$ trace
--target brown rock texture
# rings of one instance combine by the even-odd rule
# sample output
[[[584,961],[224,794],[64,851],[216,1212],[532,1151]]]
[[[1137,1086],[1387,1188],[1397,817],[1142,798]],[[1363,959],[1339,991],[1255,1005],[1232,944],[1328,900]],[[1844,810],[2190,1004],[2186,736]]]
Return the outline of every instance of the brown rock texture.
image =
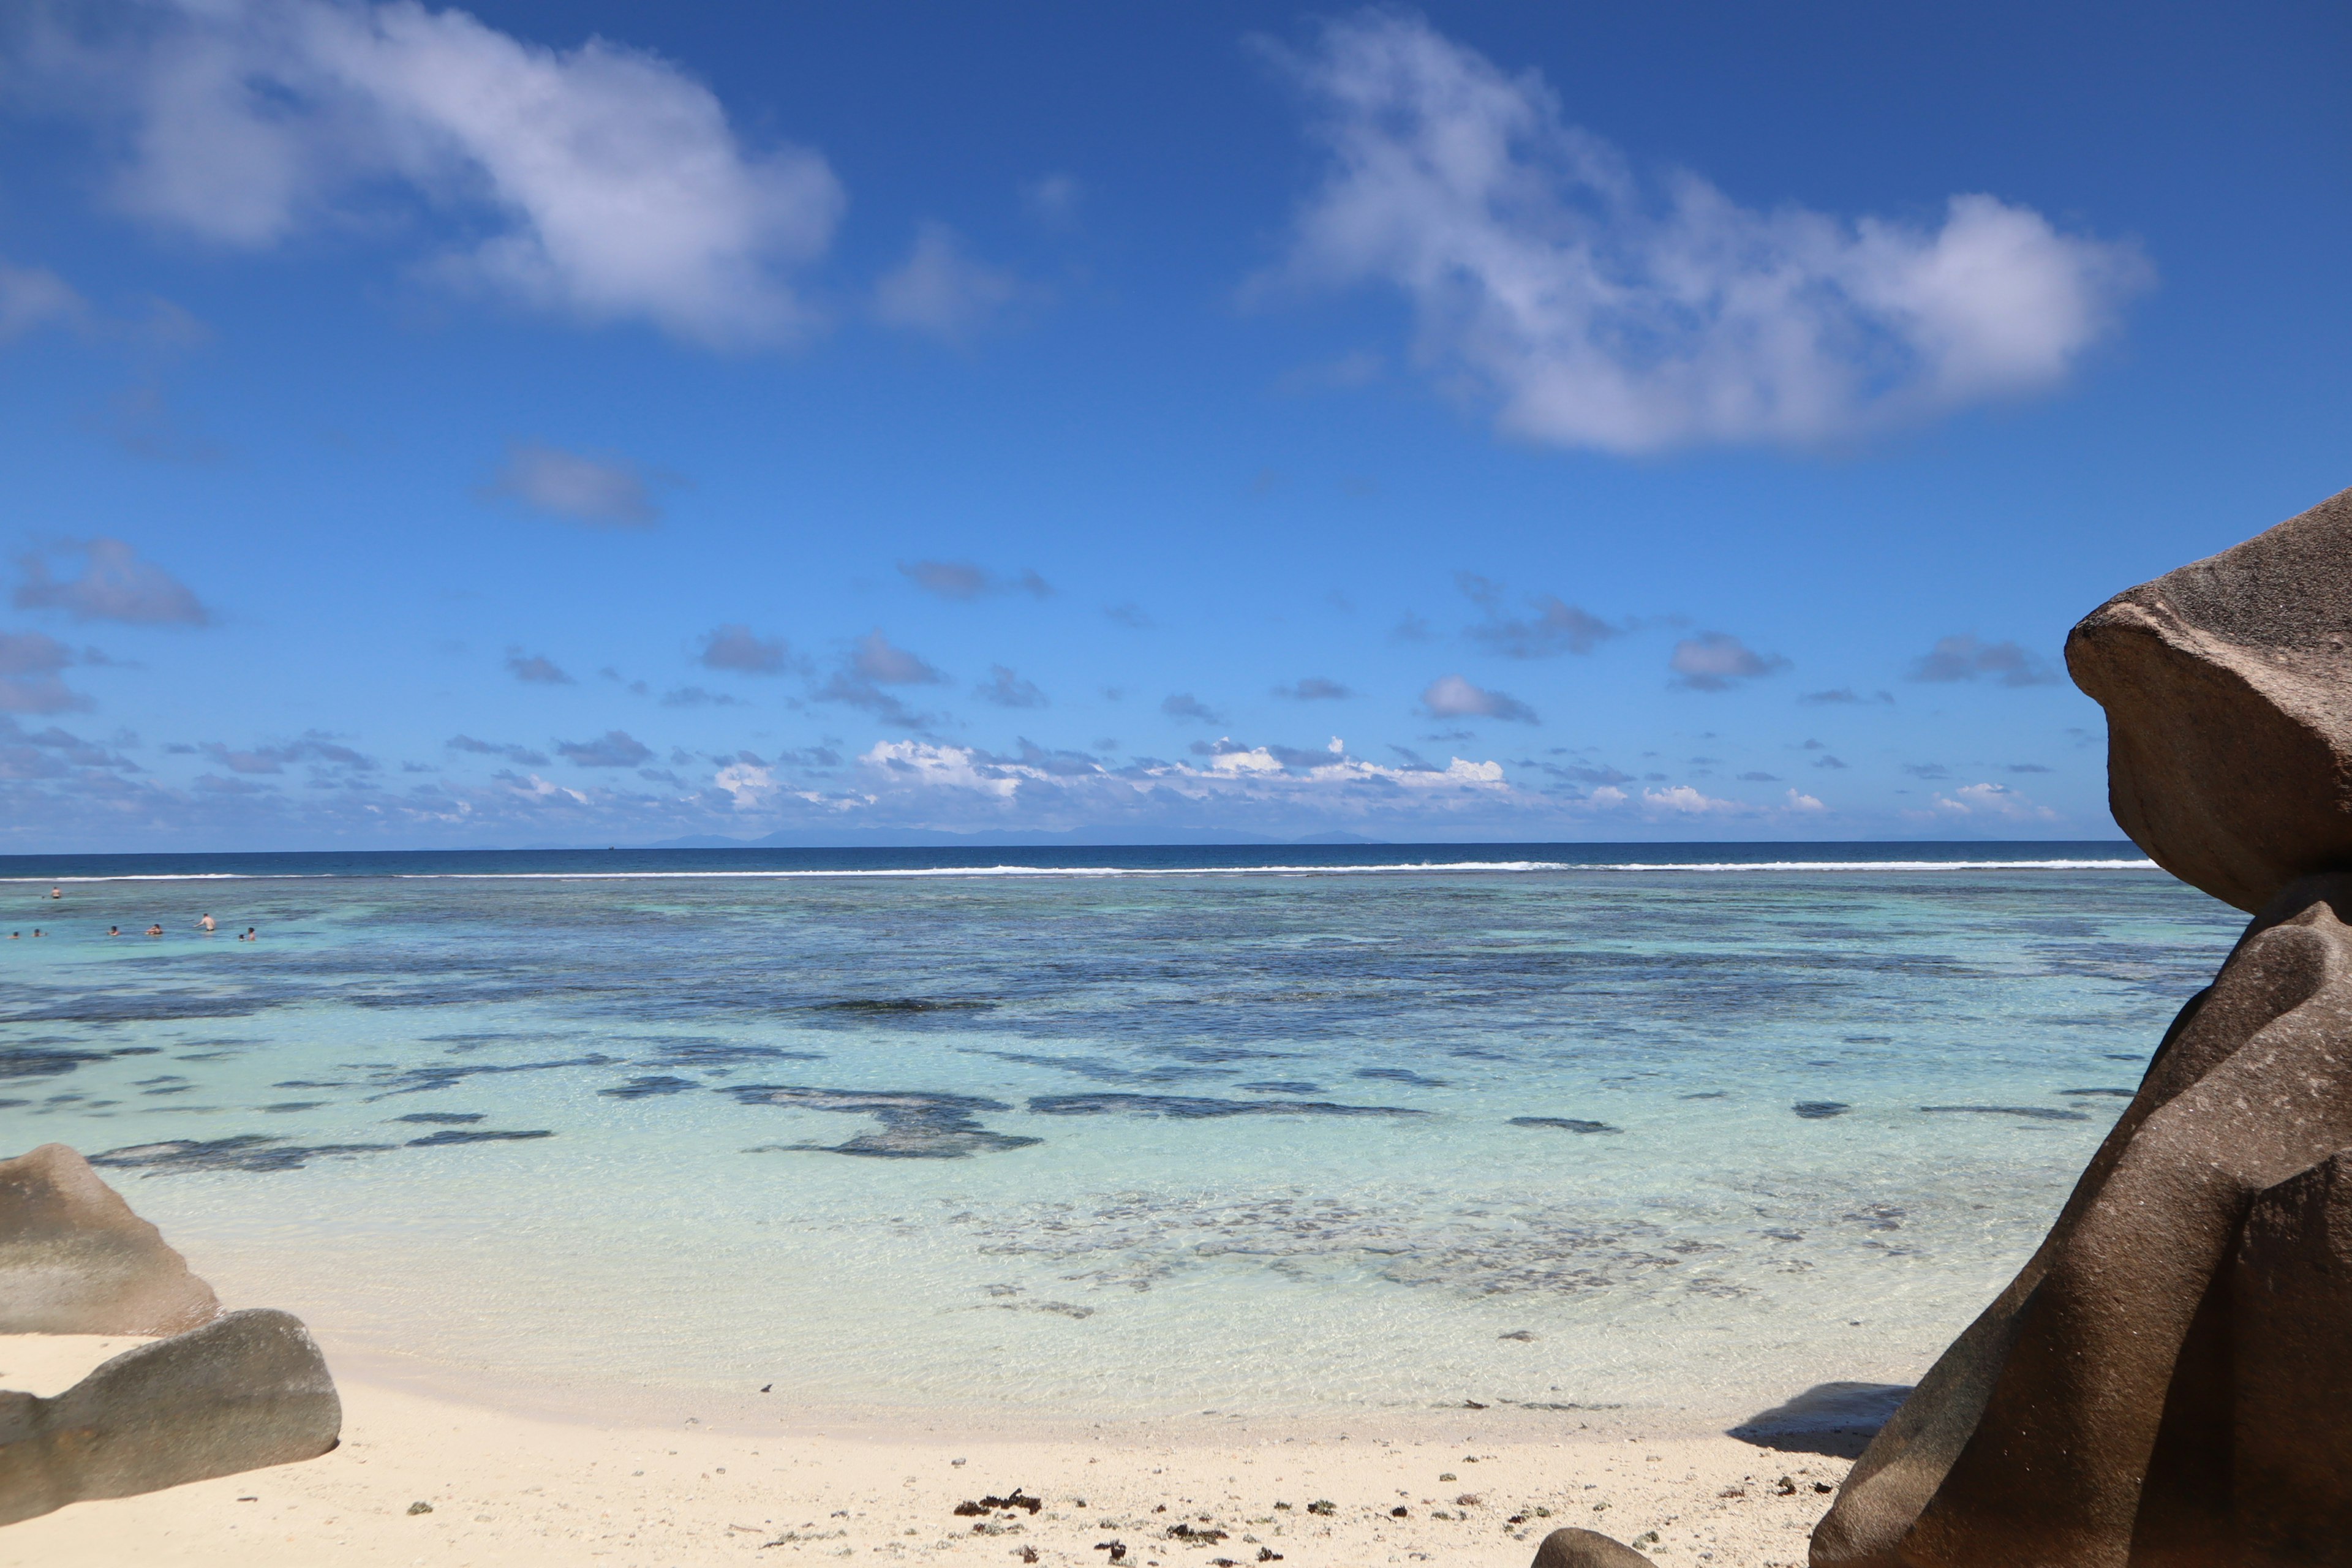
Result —
[[[2352,868],[2352,490],[2347,490],[2242,543],[2121,594],[2082,620],[2068,637],[2065,658],[2075,682],[2108,713],[2110,802],[2116,822],[2161,867],[2212,895],[2252,913],[2298,877]]]
[[[1611,1538],[1582,1529],[1559,1529],[1549,1533],[1541,1543],[1531,1568],[1654,1568],[1651,1559]]]
[[[1813,1568],[2228,1568],[2346,1562],[2352,1482],[2352,1177],[2336,1155],[2352,1145],[2352,875],[2298,881],[2254,921],[2214,983],[2181,1009],[2132,1102],[2094,1158],[2035,1258],[1944,1355],[1857,1463],[1811,1542]]]
[[[32,1518],[79,1500],[127,1496],[215,1477],[315,1458],[337,1446],[341,1407],[322,1358],[301,1322],[287,1313],[263,1309],[235,1311],[197,1329],[137,1347],[103,1363],[73,1387],[52,1398],[0,1391],[0,1526]]]
[[[51,1143],[0,1163],[0,1332],[171,1335],[199,1326],[217,1316],[221,1306],[209,1286],[191,1273],[183,1258],[99,1176],[81,1155],[63,1144]]]

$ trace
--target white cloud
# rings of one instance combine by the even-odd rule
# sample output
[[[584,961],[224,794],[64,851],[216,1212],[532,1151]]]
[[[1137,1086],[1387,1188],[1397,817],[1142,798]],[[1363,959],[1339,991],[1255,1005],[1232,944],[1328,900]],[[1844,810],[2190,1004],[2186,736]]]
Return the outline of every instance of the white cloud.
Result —
[[[1951,818],[1985,817],[2014,821],[2057,821],[2059,814],[2034,802],[2021,793],[1999,783],[1988,782],[1958,787],[1948,795],[1937,794],[1931,802],[1934,814]]]
[[[1763,655],[1747,647],[1739,638],[1724,633],[1706,632],[1678,641],[1668,661],[1677,684],[1694,689],[1717,691],[1729,689],[1736,681],[1762,677],[1790,667],[1789,659],[1778,655]]]
[[[1303,205],[1281,280],[1296,285],[1388,284],[1413,301],[1421,360],[1445,383],[1495,405],[1502,429],[1536,441],[1633,453],[1708,442],[1828,442],[1983,401],[2043,391],[2060,384],[2151,273],[2135,247],[2063,234],[2035,211],[1973,193],[1950,196],[1939,224],[1745,207],[1688,172],[1645,181],[1611,144],[1564,121],[1557,98],[1535,72],[1512,76],[1413,17],[1375,11],[1327,27],[1318,49],[1288,61],[1315,106],[1314,133],[1331,160],[1326,181]]]
[[[1434,679],[1423,691],[1422,702],[1426,712],[1433,718],[1491,717],[1498,720],[1538,723],[1536,712],[1525,703],[1502,692],[1480,688],[1456,673]]]
[[[48,37],[43,62],[53,81],[78,80],[88,101],[129,120],[128,157],[114,178],[115,199],[129,211],[226,246],[260,248],[351,217],[358,204],[396,189],[449,215],[475,238],[431,264],[443,279],[593,321],[644,319],[681,338],[720,348],[789,341],[814,323],[789,275],[827,248],[844,202],[839,184],[820,155],[796,147],[746,148],[710,89],[658,56],[594,38],[568,52],[525,42],[457,10],[431,11],[409,0],[373,5],[313,0],[170,0],[95,44]]]
[[[518,443],[510,447],[506,461],[489,487],[489,494],[515,500],[542,514],[602,527],[651,527],[662,515],[643,476],[633,466],[619,460],[602,459],[537,443]]]
[[[983,326],[1016,298],[1020,287],[1011,273],[989,267],[967,256],[955,232],[943,224],[927,222],[919,226],[915,246],[905,262],[876,281],[873,310],[885,324],[954,339],[962,338]]]

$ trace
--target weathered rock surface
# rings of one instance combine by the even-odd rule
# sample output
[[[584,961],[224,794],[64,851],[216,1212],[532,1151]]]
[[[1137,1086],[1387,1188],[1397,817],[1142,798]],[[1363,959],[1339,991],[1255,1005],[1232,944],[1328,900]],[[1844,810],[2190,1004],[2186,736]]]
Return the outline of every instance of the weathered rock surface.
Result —
[[[119,1497],[317,1457],[337,1446],[341,1405],[323,1360],[299,1321],[270,1309],[229,1313],[203,1327],[135,1348],[100,1365],[73,1387],[52,1398],[0,1391],[0,1526],[39,1515],[79,1500]]]
[[[1542,1541],[1531,1568],[1654,1568],[1651,1559],[1610,1538],[1590,1531],[1570,1528],[1554,1531]]]
[[[2108,711],[2110,804],[2118,824],[2154,860],[2189,882],[2249,912],[2262,909],[2287,884],[2305,875],[2352,868],[2352,490],[2346,491],[2243,543],[2121,594],[2085,617],[2069,636],[2065,658],[2075,682]]]
[[[153,1226],[139,1218],[77,1152],[54,1142],[0,1163],[0,1332],[172,1335],[205,1323],[219,1314],[219,1303],[210,1287],[194,1276]]]
[[[2352,1179],[2335,1156],[2352,1146],[2352,875],[2296,882],[2254,921],[2213,984],[2183,1007],[2127,1107],[2032,1261],[1946,1353],[1861,1458],[1812,1539],[1814,1568],[2229,1568],[2352,1561]]]

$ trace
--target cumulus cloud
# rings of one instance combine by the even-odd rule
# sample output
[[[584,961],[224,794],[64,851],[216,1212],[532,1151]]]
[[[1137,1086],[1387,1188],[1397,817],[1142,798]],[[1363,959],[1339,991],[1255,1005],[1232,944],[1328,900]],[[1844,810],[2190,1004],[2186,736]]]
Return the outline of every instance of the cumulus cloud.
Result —
[[[897,570],[920,588],[945,599],[967,601],[995,594],[1023,592],[1041,599],[1051,595],[1053,589],[1034,570],[1025,570],[1016,576],[1001,576],[970,562],[927,560],[899,563]]]
[[[509,647],[506,652],[505,666],[518,681],[533,684],[575,684],[573,678],[543,655],[525,655],[520,647]]]
[[[1278,698],[1299,701],[1347,700],[1354,696],[1353,691],[1341,683],[1323,677],[1305,677],[1292,685],[1274,687],[1272,694]]]
[[[68,688],[58,673],[76,662],[71,648],[44,635],[35,632],[20,634],[0,633],[0,713],[51,714],[90,706],[88,698]]]
[[[611,730],[602,736],[583,742],[558,742],[555,748],[558,753],[576,765],[590,768],[635,768],[650,761],[655,755],[653,751],[624,731]]]
[[[63,553],[80,553],[84,563],[80,576],[62,581],[51,575],[46,552],[33,552],[18,559],[23,580],[14,593],[14,605],[20,609],[61,609],[79,621],[109,620],[144,626],[206,626],[212,616],[188,587],[158,565],[139,558],[131,544],[104,537],[56,548]]]
[[[1717,442],[1818,443],[2060,384],[2151,273],[2136,247],[2063,233],[2038,212],[1977,193],[1950,196],[1939,223],[1745,207],[1687,171],[1645,178],[1610,143],[1567,122],[1553,91],[1533,71],[1512,76],[1412,16],[1377,10],[1327,26],[1318,47],[1286,61],[1313,106],[1312,133],[1329,160],[1323,184],[1302,205],[1280,282],[1295,286],[1388,285],[1413,303],[1419,359],[1446,384],[1475,388],[1507,433],[1536,441],[1631,453]]]
[[[1189,692],[1170,694],[1160,704],[1161,711],[1171,718],[1211,724],[1222,724],[1224,721],[1219,712]]]
[[[1941,637],[1930,651],[1913,661],[1907,679],[1924,682],[1953,682],[1991,678],[2005,686],[2015,688],[2055,683],[2059,676],[2047,661],[2012,641],[1986,643],[1969,634]]]
[[[877,280],[874,296],[875,315],[887,325],[927,332],[950,340],[963,338],[986,325],[1017,297],[1020,286],[1011,273],[987,266],[969,257],[954,231],[943,224],[927,222],[919,226],[916,241],[906,261]]]
[[[814,322],[791,276],[829,246],[845,198],[823,158],[793,146],[746,147],[713,92],[669,61],[595,37],[569,51],[526,43],[457,10],[432,11],[409,0],[373,5],[317,0],[165,0],[73,35],[54,27],[37,38],[38,67],[62,105],[104,118],[125,154],[112,179],[113,198],[127,211],[228,247],[268,248],[320,227],[342,226],[371,200],[394,192],[444,214],[466,238],[425,267],[448,282],[586,321],[646,320],[678,338],[721,348],[791,341]]]
[[[1717,632],[1706,632],[1678,641],[1668,661],[1676,685],[1694,689],[1712,691],[1726,690],[1738,681],[1763,677],[1790,667],[1788,659],[1777,655],[1762,655],[1746,647],[1738,637]]]
[[[517,443],[509,447],[505,462],[487,490],[492,496],[510,500],[541,514],[597,527],[638,528],[654,526],[662,515],[644,476],[633,465],[615,459],[599,458],[537,443]]]
[[[82,319],[88,310],[80,295],[54,272],[40,268],[21,268],[0,261],[0,342],[10,342],[45,326],[69,323]]]
[[[1001,665],[992,665],[990,679],[975,687],[976,693],[992,703],[1001,707],[1021,709],[1040,708],[1049,705],[1045,694],[1033,682],[1021,678],[1010,668]]]
[[[704,667],[748,674],[776,675],[800,665],[789,644],[782,638],[760,638],[744,624],[723,624],[706,635],[698,659]]]
[[[448,749],[467,753],[499,757],[525,766],[545,765],[549,760],[545,753],[517,743],[501,743],[486,742],[460,733],[444,743]]]
[[[1525,604],[1536,613],[1531,616],[1513,616],[1506,613],[1504,585],[1475,573],[1456,573],[1456,584],[1462,592],[1486,612],[1486,620],[1468,628],[1469,637],[1510,658],[1531,658],[1564,653],[1587,654],[1624,629],[1549,595],[1530,595]]]
[[[1531,707],[1502,692],[1480,688],[1456,673],[1437,679],[1425,689],[1422,699],[1424,710],[1432,717],[1440,719],[1478,717],[1532,723],[1539,721]]]

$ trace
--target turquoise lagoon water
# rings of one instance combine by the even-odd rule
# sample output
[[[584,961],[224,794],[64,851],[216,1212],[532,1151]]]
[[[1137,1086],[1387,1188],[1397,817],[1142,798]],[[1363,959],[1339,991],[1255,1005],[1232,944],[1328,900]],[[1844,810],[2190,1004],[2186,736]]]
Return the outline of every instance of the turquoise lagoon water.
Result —
[[[1112,1415],[1391,1413],[1475,1403],[1735,1418],[1821,1380],[1909,1381],[2029,1253],[2181,1001],[2211,975],[2242,918],[2105,845],[749,852],[12,860],[0,868],[0,928],[52,931],[0,946],[0,1148],[62,1140],[86,1152],[232,1301],[297,1310],[336,1349],[551,1389],[628,1385],[685,1394],[771,1386],[797,1411]]]

